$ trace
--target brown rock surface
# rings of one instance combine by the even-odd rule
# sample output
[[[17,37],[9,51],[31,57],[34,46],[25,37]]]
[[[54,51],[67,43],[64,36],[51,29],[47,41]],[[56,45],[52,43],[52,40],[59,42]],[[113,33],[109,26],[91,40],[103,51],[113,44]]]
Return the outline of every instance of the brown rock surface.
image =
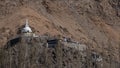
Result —
[[[90,44],[87,46],[91,49],[89,50],[94,50],[102,54],[107,57],[111,56],[111,58],[107,60],[110,61],[111,59],[117,62],[119,62],[120,60],[120,1],[118,0],[0,0],[0,43],[1,45],[0,46],[4,46],[7,41],[7,39],[9,39],[14,36],[16,36],[18,28],[22,26],[24,24],[25,20],[25,19],[29,19],[30,25],[30,26],[34,28],[35,32],[36,33],[40,35],[44,34],[45,33],[49,33],[52,35],[60,35],[68,37],[72,37],[71,38],[81,42],[81,43]]]

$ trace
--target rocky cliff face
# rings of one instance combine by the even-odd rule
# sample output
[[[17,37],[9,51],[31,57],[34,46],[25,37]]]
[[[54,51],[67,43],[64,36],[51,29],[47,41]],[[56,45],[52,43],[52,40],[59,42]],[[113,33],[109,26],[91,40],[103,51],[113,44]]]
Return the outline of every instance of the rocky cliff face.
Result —
[[[30,24],[36,34],[40,34],[41,35],[47,32],[48,33],[50,33],[50,35],[58,35],[63,36],[70,37],[81,43],[87,44],[89,45],[87,45],[90,50],[90,51],[94,51],[99,53],[108,58],[108,59],[105,60],[109,62],[107,63],[111,63],[111,60],[115,60],[113,61],[118,62],[120,61],[120,16],[120,1],[118,0],[34,0],[36,1],[32,0],[0,0],[0,41],[1,47],[5,45],[9,38],[10,39],[13,35],[14,37],[17,33],[18,28],[22,26],[23,25],[26,18],[29,19]]]

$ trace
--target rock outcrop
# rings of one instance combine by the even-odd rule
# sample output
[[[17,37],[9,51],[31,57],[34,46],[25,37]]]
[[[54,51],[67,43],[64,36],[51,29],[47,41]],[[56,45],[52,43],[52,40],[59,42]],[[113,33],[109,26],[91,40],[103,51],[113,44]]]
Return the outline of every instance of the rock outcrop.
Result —
[[[91,52],[94,51],[100,54],[105,57],[106,64],[107,65],[103,67],[110,66],[109,68],[112,66],[108,65],[110,64],[114,66],[117,66],[117,64],[115,65],[114,63],[120,63],[120,1],[118,0],[13,0],[0,0],[0,45],[1,43],[0,47],[4,47],[4,46],[10,38],[17,35],[17,33],[18,29],[22,26],[25,20],[25,19],[29,19],[30,23],[29,23],[34,30],[35,33],[39,35],[42,35],[46,33],[50,33],[49,34],[54,36],[58,35],[64,37],[69,37],[78,41],[83,44],[87,44],[87,46]],[[114,67],[112,67],[112,68],[116,68]]]

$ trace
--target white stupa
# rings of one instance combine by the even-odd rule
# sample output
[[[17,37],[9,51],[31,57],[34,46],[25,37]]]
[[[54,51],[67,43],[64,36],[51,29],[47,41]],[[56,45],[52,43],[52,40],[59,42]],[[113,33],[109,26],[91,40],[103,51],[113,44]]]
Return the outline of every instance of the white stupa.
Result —
[[[26,18],[26,23],[23,29],[22,28],[22,33],[31,33],[32,31],[28,24],[28,20]]]

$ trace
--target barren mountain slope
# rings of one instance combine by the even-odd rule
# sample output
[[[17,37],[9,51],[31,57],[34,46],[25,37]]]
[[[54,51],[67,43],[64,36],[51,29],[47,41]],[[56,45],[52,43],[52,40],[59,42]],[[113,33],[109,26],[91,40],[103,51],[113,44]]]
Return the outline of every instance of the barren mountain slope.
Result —
[[[81,43],[85,43],[89,44],[90,49],[93,50],[97,51],[107,56],[111,56],[113,60],[119,61],[120,60],[119,56],[120,36],[120,1],[118,0],[13,0],[0,0],[0,38],[1,46],[5,44],[7,40],[8,39],[16,35],[17,31],[18,28],[24,24],[25,20],[25,19],[29,19],[30,24],[34,29],[37,34],[43,34],[47,32],[51,34],[52,35],[60,35],[73,38],[74,39],[81,42]]]

